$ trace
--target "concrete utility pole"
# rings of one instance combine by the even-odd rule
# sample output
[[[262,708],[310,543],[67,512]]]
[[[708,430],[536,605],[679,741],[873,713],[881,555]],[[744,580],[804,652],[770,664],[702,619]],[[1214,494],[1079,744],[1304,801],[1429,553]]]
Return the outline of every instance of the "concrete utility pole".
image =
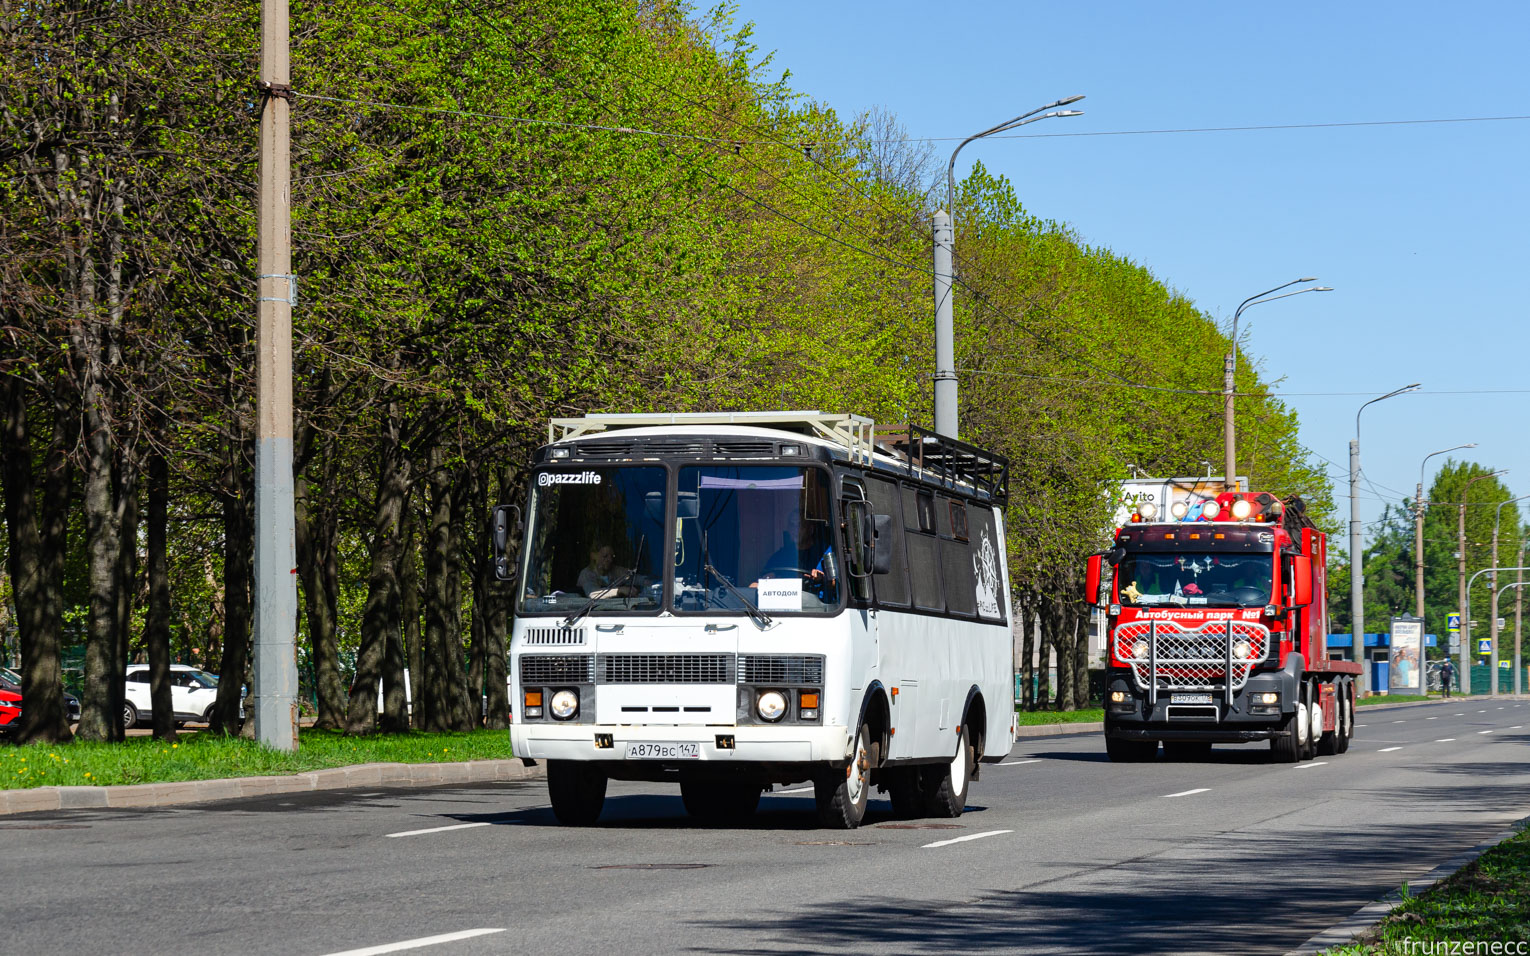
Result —
[[[1513,660],[1514,676],[1514,693],[1518,695],[1522,693],[1522,635],[1521,626],[1522,622],[1523,588],[1525,583],[1523,571],[1518,571],[1516,580],[1515,625],[1514,630],[1515,640]],[[1517,566],[1523,567],[1525,563],[1526,538],[1520,537]]]
[[[1320,291],[1333,291],[1330,287],[1313,287],[1267,298],[1272,293],[1299,283],[1316,281],[1316,277],[1303,277],[1245,299],[1234,312],[1229,350],[1224,362],[1224,486],[1226,491],[1237,491],[1234,427],[1234,384],[1237,347],[1237,329],[1241,313],[1248,307],[1307,292]]]
[[[297,750],[296,586],[295,573],[292,378],[292,313],[296,296],[296,279],[291,273],[290,226],[290,86],[288,0],[263,0],[261,79],[257,357],[257,411],[255,495],[253,688],[255,731],[259,742],[275,750]]]
[[[1360,416],[1367,406],[1420,388],[1420,383],[1413,383],[1363,403],[1357,411],[1355,437],[1350,443],[1350,460],[1349,465],[1351,590],[1353,639],[1357,658],[1362,664],[1359,686],[1359,692],[1363,695],[1370,691],[1370,677],[1364,650],[1363,559],[1362,530],[1358,500],[1358,486],[1360,471]]]
[[[1462,650],[1464,659],[1470,640],[1470,627],[1471,623],[1470,606],[1470,588],[1482,574],[1492,573],[1496,579],[1497,572],[1506,571],[1522,572],[1530,568],[1522,566],[1500,567],[1495,565],[1481,569],[1473,574],[1468,580],[1464,589],[1467,599],[1463,621],[1463,639]],[[1468,690],[1468,686],[1463,683],[1463,694]]]
[[[1462,616],[1462,637],[1459,652],[1463,696],[1471,693],[1470,672],[1470,625],[1468,583],[1466,573],[1466,552],[1465,519],[1468,494],[1470,486],[1477,481],[1497,477],[1507,473],[1507,468],[1498,471],[1469,478],[1463,486],[1458,507],[1458,608]],[[1496,560],[1491,563],[1496,566]]]
[[[1430,458],[1455,450],[1477,447],[1475,443],[1467,443],[1426,455],[1421,463],[1420,476],[1415,498],[1415,570],[1416,616],[1422,620],[1425,616],[1424,570],[1423,555],[1424,481],[1424,468]]]
[[[950,213],[954,205],[954,162],[961,149],[974,140],[1014,129],[1029,123],[1049,118],[1082,115],[1082,111],[1062,110],[1036,115],[1046,110],[1080,101],[1085,96],[1075,95],[1038,108],[969,137],[961,142],[951,155],[947,169],[948,188],[946,209],[937,210],[932,217],[936,360],[934,391],[934,426],[938,435],[958,439],[958,389],[954,352],[954,319],[952,305],[952,291],[954,280],[954,234]]]
[[[1490,670],[1490,693],[1496,696],[1499,692],[1498,685],[1499,649],[1500,630],[1498,620],[1500,588],[1498,581],[1498,573],[1494,571],[1491,578],[1492,589],[1490,618],[1491,647],[1489,664]],[[1496,569],[1499,563],[1498,548],[1500,524],[1503,506],[1530,498],[1529,494],[1501,502],[1496,506],[1492,550],[1492,563]]]

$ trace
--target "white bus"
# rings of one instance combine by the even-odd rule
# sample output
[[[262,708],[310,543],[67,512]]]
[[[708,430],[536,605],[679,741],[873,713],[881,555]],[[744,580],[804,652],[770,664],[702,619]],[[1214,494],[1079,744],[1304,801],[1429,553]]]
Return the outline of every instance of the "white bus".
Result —
[[[1014,744],[1013,678],[1003,511],[1007,463],[1003,458],[911,426],[878,427],[865,417],[808,412],[599,415],[553,421],[533,464],[517,568],[505,557],[515,525],[509,505],[495,510],[496,573],[517,588],[510,665],[513,750],[526,761],[545,760],[552,810],[565,825],[589,825],[600,816],[609,779],[677,782],[688,814],[711,823],[748,818],[771,786],[811,781],[821,824],[841,829],[859,826],[873,785],[887,792],[897,816],[957,817],[981,762],[1002,760]]]

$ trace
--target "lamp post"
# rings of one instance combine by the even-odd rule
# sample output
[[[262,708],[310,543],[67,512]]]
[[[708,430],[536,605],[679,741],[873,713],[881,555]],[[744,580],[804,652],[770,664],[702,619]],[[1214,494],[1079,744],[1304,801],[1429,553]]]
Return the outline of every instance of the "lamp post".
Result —
[[[1470,643],[1470,627],[1471,623],[1470,604],[1470,588],[1481,575],[1492,572],[1496,578],[1497,571],[1513,571],[1522,572],[1530,569],[1524,566],[1502,567],[1495,566],[1483,568],[1473,574],[1463,589],[1465,597],[1463,620],[1463,627],[1464,631],[1462,649],[1463,667],[1467,666],[1467,650]],[[1470,670],[1465,670],[1466,677],[1462,683],[1463,694],[1470,693]]]
[[[1296,284],[1316,281],[1316,277],[1303,277],[1250,297],[1242,302],[1235,311],[1232,322],[1230,346],[1224,365],[1224,488],[1229,491],[1236,491],[1235,443],[1234,422],[1234,387],[1238,323],[1242,312],[1248,307],[1308,292],[1321,292],[1332,291],[1331,287],[1315,286],[1275,296],[1270,294]]]
[[[1490,668],[1490,693],[1496,696],[1498,692],[1498,654],[1499,628],[1498,624],[1499,594],[1498,576],[1496,570],[1490,579],[1492,591],[1490,614],[1491,647],[1489,664]],[[1498,549],[1500,522],[1503,507],[1530,497],[1530,495],[1523,495],[1499,503],[1495,510],[1495,517],[1492,550],[1492,563],[1495,567],[1499,564]]]
[[[1522,693],[1522,633],[1521,629],[1522,619],[1524,575],[1521,570],[1514,585],[1516,588],[1513,667],[1515,676],[1514,683],[1514,692],[1517,696]],[[1523,567],[1525,563],[1526,538],[1520,537],[1517,565]]]
[[[1424,513],[1423,494],[1424,468],[1430,458],[1452,451],[1476,447],[1476,443],[1466,443],[1426,455],[1421,463],[1420,476],[1415,498],[1415,570],[1416,616],[1423,621],[1425,614],[1423,546],[1423,517]]]
[[[1362,531],[1358,500],[1358,485],[1360,469],[1360,415],[1367,406],[1421,388],[1420,383],[1414,383],[1365,402],[1357,409],[1355,437],[1350,443],[1350,474],[1349,481],[1350,503],[1351,593],[1353,638],[1357,658],[1362,664],[1360,690],[1362,694],[1369,693],[1369,673],[1365,665],[1364,642],[1363,572]]]
[[[961,142],[951,155],[947,169],[948,191],[946,209],[937,209],[932,217],[936,368],[934,386],[934,423],[936,433],[951,438],[958,438],[957,393],[954,347],[954,324],[952,303],[954,236],[949,209],[954,205],[954,162],[961,149],[974,140],[1011,130],[1047,118],[1083,115],[1079,110],[1053,110],[1085,99],[1083,95],[1076,95],[1053,102],[971,136]]]
[[[1507,473],[1507,468],[1498,471],[1469,478],[1464,485],[1458,507],[1458,605],[1463,615],[1463,635],[1459,652],[1463,694],[1470,694],[1470,622],[1468,584],[1466,577],[1466,555],[1465,518],[1467,499],[1470,486],[1477,481],[1500,476]]]

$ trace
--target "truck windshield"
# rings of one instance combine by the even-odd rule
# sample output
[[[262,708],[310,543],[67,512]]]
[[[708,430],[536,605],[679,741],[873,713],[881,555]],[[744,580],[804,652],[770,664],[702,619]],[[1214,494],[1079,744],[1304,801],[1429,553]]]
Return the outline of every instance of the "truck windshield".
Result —
[[[658,610],[662,599],[664,558],[663,524],[665,509],[666,471],[660,467],[598,467],[575,471],[550,469],[536,473],[528,509],[525,562],[520,599],[520,611],[573,613],[588,605],[591,613]]]
[[[682,468],[679,473],[676,527],[672,533],[676,607],[680,611],[745,610],[744,598],[763,612],[828,612],[839,604],[839,573],[833,539],[828,475],[818,468],[714,465]],[[733,584],[743,596],[723,585],[720,576]]]
[[[1129,606],[1263,606],[1269,604],[1273,573],[1273,557],[1268,554],[1230,554],[1185,552],[1163,553],[1139,553],[1129,555],[1121,561],[1117,573],[1119,603]]]

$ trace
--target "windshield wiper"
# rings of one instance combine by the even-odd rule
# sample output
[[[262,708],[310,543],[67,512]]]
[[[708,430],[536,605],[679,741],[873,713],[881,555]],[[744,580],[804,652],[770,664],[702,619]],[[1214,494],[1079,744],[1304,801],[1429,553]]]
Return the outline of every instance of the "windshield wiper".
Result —
[[[560,625],[564,628],[571,627],[589,613],[593,608],[598,598],[590,596],[584,605],[564,619]],[[620,595],[620,590],[636,573],[636,568],[630,570],[619,580],[604,590],[616,590]]]
[[[701,534],[702,559],[703,569],[709,573],[716,576],[732,594],[740,600],[751,619],[762,629],[767,628],[773,623],[772,619],[762,611],[738,588],[721,572],[710,563],[706,532]]]

